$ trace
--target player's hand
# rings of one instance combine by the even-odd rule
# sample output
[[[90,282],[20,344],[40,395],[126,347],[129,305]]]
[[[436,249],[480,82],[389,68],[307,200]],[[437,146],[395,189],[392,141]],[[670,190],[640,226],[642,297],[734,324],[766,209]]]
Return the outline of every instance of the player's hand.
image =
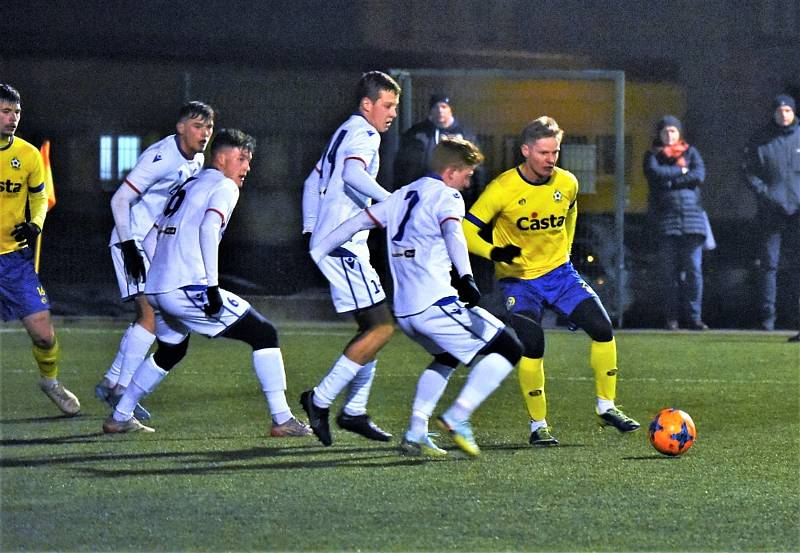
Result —
[[[490,253],[490,257],[492,261],[507,263],[512,263],[515,258],[520,257],[521,253],[521,248],[512,244],[510,244],[505,246],[493,248]]]
[[[219,292],[219,286],[209,286],[206,291],[207,304],[202,307],[207,316],[215,316],[220,312],[223,306],[223,301]]]
[[[34,247],[37,236],[41,233],[41,229],[35,224],[31,222],[23,222],[16,225],[11,232],[11,236],[22,246]]]
[[[121,246],[126,273],[136,282],[146,282],[146,271],[144,261],[134,240],[133,239],[121,242]]]
[[[459,278],[455,286],[458,292],[459,299],[469,308],[476,306],[481,298],[481,294],[471,274],[466,274]]]

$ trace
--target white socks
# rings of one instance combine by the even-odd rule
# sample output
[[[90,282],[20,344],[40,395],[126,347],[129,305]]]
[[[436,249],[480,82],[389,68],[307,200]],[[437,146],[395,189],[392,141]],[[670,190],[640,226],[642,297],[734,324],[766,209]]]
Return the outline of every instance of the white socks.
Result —
[[[137,370],[156,338],[156,336],[138,324],[134,324],[126,334],[127,338],[124,350],[124,355],[119,378],[117,382],[118,386],[125,388],[129,385],[134,372]]]
[[[110,383],[114,385],[118,382],[122,365],[128,337],[134,325],[129,325],[127,328],[120,341],[119,347],[115,357],[110,367],[105,373],[104,378]]]
[[[278,425],[282,424],[293,417],[287,402],[285,393],[286,387],[286,379],[284,365],[280,348],[265,348],[253,352],[253,362],[255,371],[268,405],[274,423]]]
[[[338,395],[354,378],[359,371],[364,367],[351,360],[344,355],[341,355],[332,366],[328,373],[314,390],[313,404],[321,408],[329,408]]]
[[[140,400],[151,393],[155,389],[168,373],[168,372],[157,366],[154,360],[154,356],[150,355],[141,364],[134,374],[129,385],[120,399],[114,412],[112,417],[117,421],[122,422],[132,419],[134,407]]]
[[[367,404],[376,369],[377,360],[372,360],[360,368],[351,381],[349,385],[348,394],[343,407],[343,412],[351,416],[357,416],[366,414],[367,410]]]
[[[449,376],[454,369],[438,363],[434,362],[421,374],[417,384],[408,431],[413,438],[418,439],[428,433],[428,423],[438,402],[446,388]]]
[[[605,400],[598,397],[597,402],[596,410],[597,414],[602,414],[606,412],[610,409],[615,408],[615,402],[612,400]]]
[[[445,418],[454,422],[467,420],[478,406],[496,389],[514,367],[505,357],[497,353],[491,353],[476,364],[470,373],[467,381],[453,405],[443,414]]]

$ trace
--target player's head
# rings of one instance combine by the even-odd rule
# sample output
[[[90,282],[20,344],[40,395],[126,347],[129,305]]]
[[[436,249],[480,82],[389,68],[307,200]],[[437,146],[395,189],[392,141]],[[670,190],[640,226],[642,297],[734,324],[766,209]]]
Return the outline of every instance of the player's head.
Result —
[[[443,138],[436,146],[432,152],[430,166],[431,170],[441,176],[446,185],[457,190],[463,190],[469,187],[471,177],[474,172],[475,167],[484,161],[484,156],[475,144],[463,138]]]
[[[372,126],[379,132],[387,131],[396,117],[401,89],[397,82],[390,76],[380,71],[369,71],[361,76],[356,88],[356,96],[359,111]]]
[[[522,131],[522,142],[521,151],[525,159],[524,168],[534,180],[546,180],[553,174],[560,151],[560,144],[564,133],[553,118],[546,116],[541,116],[528,124]]]
[[[192,156],[203,151],[208,143],[213,132],[214,122],[214,110],[207,104],[197,101],[191,101],[181,107],[176,128],[180,146],[183,152]]]
[[[20,95],[18,91],[10,85],[3,83],[0,86],[0,138],[6,140],[15,134],[20,118],[21,112],[20,101]]]
[[[773,101],[773,118],[777,125],[785,127],[790,125],[794,122],[796,115],[796,106],[794,98],[787,94],[779,94]]]
[[[251,136],[238,129],[220,129],[211,144],[210,153],[212,166],[219,170],[228,178],[233,180],[240,189],[249,170],[256,143],[255,139]]]
[[[657,123],[656,128],[657,138],[661,145],[668,146],[675,144],[680,140],[682,133],[682,126],[681,122],[676,116],[670,115],[665,115]]]
[[[445,93],[434,93],[429,100],[429,120],[439,128],[444,129],[449,127],[454,123],[454,118],[451,106],[451,101],[449,95]]]

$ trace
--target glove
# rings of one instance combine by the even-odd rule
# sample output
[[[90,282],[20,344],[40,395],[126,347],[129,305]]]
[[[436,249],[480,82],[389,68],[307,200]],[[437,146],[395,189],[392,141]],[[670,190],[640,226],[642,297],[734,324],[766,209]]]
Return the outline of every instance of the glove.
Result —
[[[469,308],[476,306],[481,298],[481,294],[471,274],[465,274],[458,279],[455,286],[458,292],[459,299]]]
[[[146,271],[144,261],[134,240],[132,239],[120,243],[126,272],[135,282],[146,282]]]
[[[29,222],[23,222],[16,225],[11,232],[11,236],[22,246],[34,247],[37,236],[41,233],[41,229],[36,224]]]
[[[202,307],[207,316],[215,316],[220,312],[223,306],[223,301],[219,292],[219,286],[209,286],[206,291],[206,298],[208,303]]]
[[[491,250],[490,255],[491,260],[498,262],[508,263],[512,263],[514,259],[521,255],[521,248],[512,244],[501,247],[496,247]]]

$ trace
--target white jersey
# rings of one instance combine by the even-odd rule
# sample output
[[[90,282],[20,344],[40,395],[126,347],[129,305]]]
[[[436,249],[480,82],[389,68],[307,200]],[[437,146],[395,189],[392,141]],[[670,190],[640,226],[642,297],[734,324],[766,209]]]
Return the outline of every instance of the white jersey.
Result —
[[[312,235],[311,248],[340,224],[371,204],[371,199],[345,183],[342,176],[345,160],[356,159],[363,162],[369,175],[376,178],[379,167],[380,134],[361,114],[353,114],[334,133],[316,167],[319,176],[318,185],[319,201],[317,205],[316,220]],[[358,255],[368,255],[367,240],[369,231],[365,230],[355,234],[343,247]],[[304,205],[304,218],[309,216],[308,207]]]
[[[399,317],[419,313],[444,298],[459,295],[450,282],[451,262],[441,230],[442,223],[450,218],[461,222],[465,213],[464,201],[460,192],[445,185],[439,178],[424,177],[397,190],[387,199],[367,209],[368,214],[379,224],[386,229],[387,247],[390,267],[394,283],[394,313]]]
[[[189,180],[172,195],[155,223],[158,233],[158,238],[153,259],[147,275],[145,293],[152,294],[164,293],[188,286],[208,285],[200,243],[200,226],[206,213],[210,211],[219,215],[222,219],[222,227],[216,244],[218,244],[239,198],[239,190],[235,183],[215,168],[208,168]]]
[[[169,135],[146,149],[139,157],[136,164],[126,177],[125,183],[140,195],[130,208],[130,224],[131,236],[139,244],[152,227],[156,219],[161,213],[169,197],[184,182],[202,169],[204,161],[204,153],[198,153],[188,159],[179,148],[177,135]],[[113,245],[121,242],[115,227],[108,245]]]

